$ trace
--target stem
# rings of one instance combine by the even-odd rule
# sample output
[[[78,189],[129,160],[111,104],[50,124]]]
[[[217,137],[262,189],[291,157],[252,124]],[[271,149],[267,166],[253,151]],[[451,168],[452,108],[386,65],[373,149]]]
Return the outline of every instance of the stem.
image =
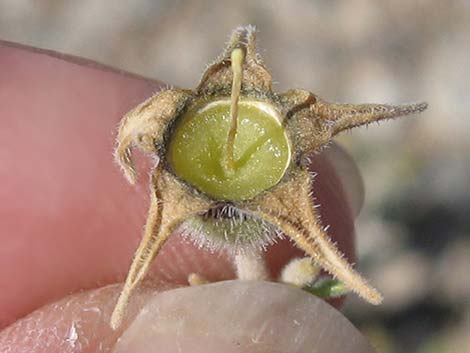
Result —
[[[336,298],[345,295],[351,290],[347,287],[340,281],[333,279],[320,279],[312,285],[305,286],[303,289],[321,298]]]
[[[231,64],[233,75],[231,98],[230,116],[231,122],[231,126],[229,131],[225,149],[223,166],[225,171],[230,174],[234,172],[235,168],[234,153],[234,143],[238,126],[238,104],[241,90],[241,86],[243,75],[243,70],[242,68],[245,56],[244,51],[240,48],[235,48],[231,54]]]

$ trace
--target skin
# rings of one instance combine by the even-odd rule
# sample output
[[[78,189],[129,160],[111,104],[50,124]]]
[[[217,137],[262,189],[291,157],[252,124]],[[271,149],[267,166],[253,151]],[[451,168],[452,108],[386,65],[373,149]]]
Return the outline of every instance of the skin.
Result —
[[[69,294],[123,281],[136,246],[139,242],[149,200],[147,171],[152,163],[140,154],[137,159],[141,177],[136,188],[129,186],[111,159],[117,124],[126,112],[162,87],[160,83],[79,59],[11,44],[0,41],[0,139],[2,146],[0,153],[0,239],[0,330],[16,322],[17,328],[24,316],[48,303],[54,302]],[[209,253],[182,242],[177,235],[173,235],[153,264],[149,279],[157,283],[185,284],[188,274],[196,272],[211,280],[229,279],[234,277],[232,265],[224,256]],[[328,232],[350,261],[354,262],[353,217],[340,181],[332,165],[323,153],[314,157],[311,168],[318,173],[314,185],[314,192],[324,224],[331,225]],[[303,254],[286,241],[271,248],[266,254],[271,274],[276,277],[281,267],[291,258]],[[106,294],[99,301],[107,304],[110,300]],[[0,348],[3,335],[0,331]],[[17,335],[25,334],[18,330]]]

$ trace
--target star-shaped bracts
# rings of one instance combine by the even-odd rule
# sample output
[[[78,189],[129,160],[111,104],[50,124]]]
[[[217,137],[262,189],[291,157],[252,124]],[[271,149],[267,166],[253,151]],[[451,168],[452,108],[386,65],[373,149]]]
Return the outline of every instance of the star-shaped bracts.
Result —
[[[308,157],[330,141],[338,132],[374,122],[423,111],[426,107],[425,103],[401,105],[364,104],[360,105],[328,103],[310,92],[297,89],[280,94],[273,92],[271,76],[255,50],[255,32],[252,26],[236,29],[221,57],[207,69],[195,91],[171,90],[161,91],[131,111],[122,119],[118,135],[115,156],[129,182],[134,183],[137,177],[130,151],[135,146],[158,158],[151,180],[151,204],[142,242],[137,251],[111,321],[113,329],[120,325],[129,296],[145,275],[152,261],[173,231],[180,226],[198,224],[221,224],[210,228],[210,232],[199,232],[198,244],[211,244],[210,238],[216,238],[232,251],[239,263],[242,254],[262,248],[273,239],[265,233],[281,233],[288,237],[316,263],[372,304],[379,304],[383,298],[348,263],[329,238],[316,213],[311,196],[312,178],[307,169]],[[177,155],[170,147],[178,144],[191,143],[192,148],[186,150],[190,157]],[[269,180],[272,164],[284,157],[285,166],[281,164],[275,171],[275,176]],[[189,121],[193,126],[182,134],[181,129]],[[242,233],[240,223],[247,222],[249,230]],[[184,158],[183,169],[176,164],[176,158]],[[201,132],[196,125],[203,120],[205,125]],[[245,125],[258,132],[242,130]],[[281,129],[276,138],[270,132]],[[175,141],[181,134],[185,141]]]

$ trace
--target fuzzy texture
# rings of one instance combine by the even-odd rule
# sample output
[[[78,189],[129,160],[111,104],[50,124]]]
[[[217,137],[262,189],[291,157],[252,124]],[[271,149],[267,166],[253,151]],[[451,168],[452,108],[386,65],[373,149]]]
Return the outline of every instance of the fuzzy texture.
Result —
[[[180,184],[166,171],[161,166],[157,166],[152,178],[152,187],[150,205],[148,216],[144,231],[144,237],[137,250],[115,310],[111,318],[111,326],[114,330],[119,327],[123,318],[123,313],[129,301],[130,296],[137,286],[143,279],[149,268],[152,261],[163,245],[174,230],[178,226],[190,215],[207,209],[210,203],[205,200],[198,199],[188,192],[186,186]]]
[[[320,272],[320,268],[313,263],[310,258],[295,258],[288,263],[283,269],[279,281],[285,283],[291,284],[301,288],[306,286],[312,283],[316,278]]]
[[[264,193],[250,202],[247,206],[255,214],[277,225],[296,245],[307,253],[315,263],[343,282],[352,290],[368,301],[373,304],[379,304],[382,300],[381,294],[367,283],[352,267],[344,258],[342,254],[331,241],[327,234],[325,229],[321,224],[313,208],[310,194],[311,178],[310,173],[304,170],[299,170],[287,181],[278,185],[270,192]]]
[[[236,255],[234,260],[237,274],[237,278],[241,280],[256,280],[260,281],[269,279],[268,271],[262,255],[256,252],[247,252],[245,253],[241,253]]]
[[[137,146],[160,161],[153,175],[151,204],[142,242],[135,256],[120,299],[113,315],[112,327],[116,328],[122,319],[129,296],[144,276],[150,263],[175,227],[186,220],[186,235],[196,233],[195,240],[197,244],[218,249],[233,248],[235,256],[242,254],[240,244],[249,245],[254,249],[263,248],[276,238],[264,237],[264,224],[268,224],[284,234],[309,256],[312,261],[340,280],[349,288],[371,303],[378,304],[383,300],[381,294],[367,283],[350,265],[329,238],[325,227],[321,224],[312,201],[311,193],[312,175],[307,171],[306,162],[312,152],[320,151],[334,136],[342,131],[384,119],[390,119],[422,111],[427,107],[425,103],[402,105],[363,104],[359,105],[328,103],[312,93],[302,90],[291,90],[279,95],[272,91],[272,78],[255,49],[255,30],[253,26],[236,28],[221,57],[206,69],[198,86],[194,91],[168,90],[159,92],[126,115],[120,125],[115,156],[129,182],[135,182],[136,173],[131,160],[131,147]],[[192,107],[230,97],[233,78],[231,55],[235,49],[241,49],[245,54],[241,75],[241,97],[245,100],[261,101],[281,113],[283,124],[291,144],[291,162],[280,182],[272,188],[262,191],[251,199],[242,201],[226,200],[217,200],[197,191],[178,177],[166,161],[166,143],[171,137],[171,128],[181,115]],[[221,233],[215,232],[211,235],[201,227],[201,215],[210,213],[212,209],[225,206],[233,207],[241,213],[248,215],[247,220],[254,221],[251,233],[240,235],[240,227],[222,226]],[[238,262],[240,273],[243,277],[259,277],[255,272],[262,268],[249,259],[240,257]],[[219,217],[215,216],[207,221],[217,222]]]
[[[262,252],[270,245],[275,244],[278,240],[283,238],[283,235],[276,226],[245,211],[239,209],[230,205],[209,210],[209,211],[202,215],[195,215],[186,220],[179,229],[183,237],[187,239],[200,248],[204,248],[212,252],[217,252],[224,251],[233,256],[250,251],[255,251]]]
[[[192,96],[189,92],[181,90],[164,90],[139,105],[124,116],[120,124],[117,139],[118,143],[115,152],[115,158],[118,164],[120,165],[124,175],[130,184],[135,184],[137,177],[137,173],[134,166],[132,158],[132,147],[138,147],[148,153],[155,153],[156,146],[163,144],[164,135],[168,126],[174,118],[186,105],[190,100]]]

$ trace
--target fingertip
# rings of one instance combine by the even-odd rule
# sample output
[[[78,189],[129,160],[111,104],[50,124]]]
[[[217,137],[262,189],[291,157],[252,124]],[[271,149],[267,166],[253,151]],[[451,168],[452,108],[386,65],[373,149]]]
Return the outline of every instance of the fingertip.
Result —
[[[148,346],[155,347],[155,352],[244,352],[284,352],[295,353],[327,351],[331,353],[340,352],[372,353],[373,349],[366,340],[348,320],[327,303],[296,288],[268,282],[238,281],[228,281],[215,284],[178,289],[161,293],[151,298],[137,317],[123,334],[114,348],[114,353],[132,353],[148,352]]]
[[[357,164],[346,150],[337,143],[333,143],[322,152],[327,160],[330,162],[336,172],[345,195],[345,198],[349,205],[354,218],[358,216],[363,206],[365,189],[363,180]]]

